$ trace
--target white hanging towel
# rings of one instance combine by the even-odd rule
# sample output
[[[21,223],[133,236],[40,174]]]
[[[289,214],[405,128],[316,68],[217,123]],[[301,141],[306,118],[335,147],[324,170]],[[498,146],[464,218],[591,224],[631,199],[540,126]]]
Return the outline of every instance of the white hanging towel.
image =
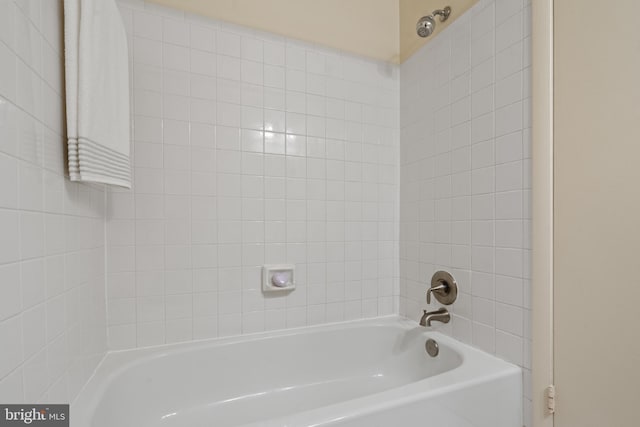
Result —
[[[130,169],[130,126],[128,52],[126,32],[115,0],[64,0],[65,30],[65,70],[69,173],[71,181],[89,181],[131,188]]]

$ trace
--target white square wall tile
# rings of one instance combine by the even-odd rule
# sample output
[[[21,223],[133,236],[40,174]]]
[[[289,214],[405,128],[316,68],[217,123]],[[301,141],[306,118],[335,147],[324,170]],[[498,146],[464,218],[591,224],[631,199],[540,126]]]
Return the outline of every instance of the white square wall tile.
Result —
[[[524,226],[522,221],[496,221],[496,241],[495,239],[496,246],[516,248],[521,248],[524,244]]]
[[[0,301],[0,321],[11,317],[21,311],[22,304],[21,299],[21,290],[20,271],[19,264],[16,263],[0,266],[0,281],[3,285],[3,297]]]
[[[22,325],[23,335],[29,337],[29,339],[23,341],[24,358],[28,358],[35,354],[45,347],[46,343],[46,307],[43,303],[23,312],[22,317]]]
[[[11,318],[0,322],[0,339],[6,344],[6,348],[0,355],[0,377],[4,377],[23,362],[22,343],[22,331],[21,320],[19,316],[15,316]]]
[[[16,184],[18,181],[18,166],[19,162],[14,158],[0,153],[0,207],[5,208],[16,208],[18,205],[18,194],[19,190]]]
[[[3,237],[2,242],[0,242],[0,263],[5,263],[17,261],[20,257],[20,238],[19,215],[16,211],[0,210],[0,233]]]
[[[217,52],[224,55],[239,57],[241,56],[242,49],[241,48],[242,43],[242,39],[240,35],[228,31],[220,30],[217,33]]]
[[[136,332],[137,344],[140,347],[146,346],[157,345],[165,343],[165,326],[164,322],[147,322],[143,323],[138,323]]]
[[[173,44],[184,46],[188,46],[190,41],[189,32],[189,25],[181,20],[163,18],[162,23],[162,28],[163,42]]]
[[[474,322],[472,328],[472,341],[473,345],[489,353],[494,353],[496,346],[495,342],[496,340],[496,334],[495,329],[489,326],[482,324]]]
[[[134,35],[151,39],[160,40],[162,39],[162,17],[141,11],[136,11],[134,14],[134,27],[133,31]]]
[[[22,306],[25,308],[29,308],[45,300],[46,294],[45,271],[43,259],[37,258],[29,261],[25,261],[20,264],[21,273],[22,295]]]
[[[0,95],[10,100],[16,100],[16,83],[17,79],[16,74],[16,54],[8,48],[4,43],[0,43],[0,78],[1,76],[0,85]]]
[[[499,52],[505,48],[521,40],[523,37],[524,24],[523,19],[523,12],[518,12],[507,19],[496,27],[496,51]]]
[[[523,263],[523,254],[521,249],[495,248],[495,273],[515,277],[522,277],[524,268]]]
[[[496,354],[508,361],[518,365],[523,365],[523,351],[524,347],[522,338],[497,330],[495,336]]]
[[[43,175],[41,169],[30,164],[24,163],[19,164],[19,180],[20,184],[19,189],[19,208],[27,210],[41,210],[43,203],[43,184],[42,179]]]
[[[194,49],[210,52],[214,52],[216,48],[216,34],[214,29],[195,23],[190,23],[190,42],[189,46]]]
[[[520,307],[497,303],[496,306],[496,328],[503,331],[519,336],[523,336],[524,318],[524,310]]]
[[[9,404],[19,404],[24,401],[24,395],[22,375],[22,369],[18,369],[1,380],[0,381],[0,397],[3,402],[7,402]]]
[[[42,351],[28,361],[25,362],[23,373],[23,378],[25,398],[31,401],[37,401],[41,399],[49,383],[47,372],[47,353]]]

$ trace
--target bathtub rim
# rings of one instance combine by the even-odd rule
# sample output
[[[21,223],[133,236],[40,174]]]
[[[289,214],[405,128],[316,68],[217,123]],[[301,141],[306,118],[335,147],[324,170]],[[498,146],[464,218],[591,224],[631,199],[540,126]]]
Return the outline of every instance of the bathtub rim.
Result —
[[[438,331],[438,327],[421,327],[413,320],[397,315],[390,315],[379,317],[344,321],[308,326],[225,337],[212,338],[183,342],[112,351],[107,352],[71,404],[72,418],[73,425],[89,425],[110,383],[124,372],[140,364],[170,355],[252,341],[268,340],[272,338],[294,336],[308,333],[356,328],[366,326],[392,326],[406,331],[420,329],[422,338],[430,337],[456,351],[463,360],[460,364],[452,369],[429,377],[381,392],[360,396],[356,398],[256,423],[245,424],[247,427],[277,425],[285,419],[290,424],[313,418],[312,425],[334,422],[338,420],[350,419],[377,411],[451,392],[482,383],[516,375],[521,379],[521,368],[511,363],[455,339]]]

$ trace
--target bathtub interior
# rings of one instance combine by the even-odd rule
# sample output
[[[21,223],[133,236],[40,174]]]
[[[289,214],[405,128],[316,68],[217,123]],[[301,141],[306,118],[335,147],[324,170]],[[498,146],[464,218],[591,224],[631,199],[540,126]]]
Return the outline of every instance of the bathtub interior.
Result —
[[[441,346],[439,356],[431,359],[424,350],[424,328],[415,327],[408,329],[387,325],[357,325],[349,327],[290,334],[202,346],[185,350],[168,350],[127,364],[107,382],[93,416],[92,427],[121,426],[196,426],[213,425],[236,426],[318,408],[385,391],[454,369],[463,362],[461,355],[447,345]]]

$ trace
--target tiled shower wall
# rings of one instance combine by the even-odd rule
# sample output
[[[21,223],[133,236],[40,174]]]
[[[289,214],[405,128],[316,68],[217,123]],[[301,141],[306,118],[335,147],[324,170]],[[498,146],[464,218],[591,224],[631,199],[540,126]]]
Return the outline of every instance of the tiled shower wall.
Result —
[[[105,192],[103,188],[71,183],[65,176],[64,100],[62,22],[62,1],[0,1],[0,338],[0,403],[43,402],[67,402],[73,400],[107,349],[106,329],[104,256]]]
[[[401,67],[401,124],[399,120],[398,71],[395,67],[133,1],[121,3],[131,45],[135,140],[133,192],[112,190],[107,195],[108,334],[113,349],[257,331],[393,313],[399,308],[401,314],[418,319],[429,277],[439,268],[451,270],[462,287],[452,321],[441,330],[523,366],[525,373],[525,424],[529,418],[530,337],[529,292],[529,141],[530,53],[528,0],[483,0]],[[0,1],[0,282],[3,288],[0,310],[0,402],[71,401],[106,350],[104,284],[104,189],[71,183],[64,176],[64,123],[61,1]],[[299,289],[285,297],[266,297],[260,291],[260,264],[295,262]],[[398,193],[401,201],[400,255],[398,249]],[[397,152],[401,153],[402,173],[399,190]],[[399,258],[401,279],[397,288]]]
[[[400,313],[417,320],[426,304],[425,293],[433,273],[440,269],[451,271],[459,284],[460,294],[453,308],[452,323],[440,327],[444,332],[523,367],[525,424],[530,420],[530,218],[530,3],[522,0],[482,0],[401,66],[401,189],[400,260],[401,282]]]
[[[133,191],[110,191],[108,198],[108,315],[110,348],[117,349],[252,332],[397,313],[398,284],[399,68],[198,17],[138,1],[120,2],[131,42],[135,142]],[[261,291],[261,266],[266,263],[295,263],[297,289],[288,295],[265,296]]]

